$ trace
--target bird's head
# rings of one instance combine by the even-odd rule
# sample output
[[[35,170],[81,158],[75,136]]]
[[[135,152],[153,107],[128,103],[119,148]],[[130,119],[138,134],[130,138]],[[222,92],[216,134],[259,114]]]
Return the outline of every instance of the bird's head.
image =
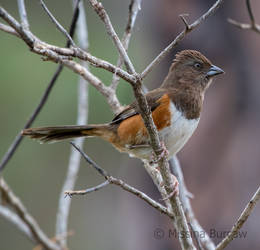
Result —
[[[184,50],[176,54],[176,58],[174,59],[173,63],[170,68],[169,73],[164,82],[162,86],[177,87],[181,87],[181,86],[185,87],[190,86],[198,89],[204,92],[208,87],[212,81],[212,78],[225,72],[222,69],[214,65],[203,55],[199,52],[194,50]]]

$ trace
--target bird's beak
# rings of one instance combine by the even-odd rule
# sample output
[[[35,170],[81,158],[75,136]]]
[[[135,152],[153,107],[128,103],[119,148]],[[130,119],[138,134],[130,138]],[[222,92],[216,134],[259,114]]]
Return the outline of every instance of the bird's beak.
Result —
[[[207,73],[207,77],[211,77],[219,74],[225,73],[222,69],[214,65],[212,65]]]

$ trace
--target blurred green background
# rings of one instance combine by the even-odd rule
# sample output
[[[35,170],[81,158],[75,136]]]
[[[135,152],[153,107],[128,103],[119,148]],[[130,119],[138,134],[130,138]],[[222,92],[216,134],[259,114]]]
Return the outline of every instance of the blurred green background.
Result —
[[[207,93],[200,125],[192,138],[179,155],[187,185],[195,197],[192,201],[198,219],[208,232],[212,229],[223,231],[229,230],[259,184],[260,115],[259,59],[260,36],[251,31],[239,30],[227,22],[228,17],[245,22],[249,22],[244,1],[228,1],[210,18],[185,38],[183,42],[149,75],[145,82],[149,89],[158,87],[167,73],[170,64],[176,52],[187,48],[200,50],[214,63],[225,70],[226,74],[218,78]],[[75,233],[69,240],[69,249],[179,249],[178,243],[171,237],[166,237],[171,225],[166,218],[137,198],[113,186],[109,186],[99,191],[85,196],[73,197],[69,223],[69,229]],[[0,31],[0,157],[2,157],[33,111],[53,74],[58,66],[52,62],[45,62],[37,55],[30,52],[25,44],[15,37]],[[3,173],[5,179],[48,235],[52,237],[55,231],[55,220],[59,195],[66,172],[71,145],[65,142],[54,144],[41,144],[25,138]],[[215,1],[200,0],[194,1],[151,0],[142,2],[142,9],[138,16],[129,50],[129,54],[138,72],[142,71],[145,67],[184,27],[177,15],[190,12],[189,20],[194,20],[207,10]],[[126,155],[118,153],[107,143],[97,139],[88,139],[85,143],[84,150],[105,169],[159,200],[158,193],[138,160],[131,159]],[[33,126],[62,125],[75,124],[77,112],[77,86],[78,76],[68,69],[64,69],[55,86],[47,102]],[[89,33],[90,52],[94,55],[115,64],[119,56],[100,21],[86,0],[85,4]],[[32,32],[41,39],[55,45],[65,46],[65,39],[51,22],[37,0],[25,1]],[[30,249],[34,246],[11,224],[0,216],[0,249]],[[227,249],[259,249],[259,222],[260,210],[258,206],[243,228],[247,233],[246,239],[235,239]],[[101,94],[89,86],[89,123],[100,123],[110,121],[113,115]],[[122,36],[127,18],[129,1],[112,1],[102,1],[120,37]],[[68,29],[73,11],[71,1],[46,1],[46,4],[62,25]],[[77,182],[76,189],[82,189],[94,186],[104,181],[94,170],[82,162]],[[118,90],[118,95],[122,104],[129,104],[133,99],[132,91],[128,83],[121,81]],[[1,5],[19,21],[16,1],[1,0]],[[112,75],[103,70],[91,67],[91,71],[107,84],[111,82]],[[252,1],[256,19],[260,20],[260,2]],[[155,239],[153,233],[156,228],[161,228],[166,236],[160,240]],[[219,242],[221,237],[213,237],[214,242]]]

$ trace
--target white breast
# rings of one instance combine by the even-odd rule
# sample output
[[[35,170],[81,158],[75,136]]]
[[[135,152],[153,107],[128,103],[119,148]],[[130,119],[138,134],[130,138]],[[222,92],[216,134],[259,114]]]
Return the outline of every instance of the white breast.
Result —
[[[197,127],[199,119],[194,119],[188,120],[181,112],[177,110],[171,102],[170,109],[172,118],[170,127],[165,128],[160,131],[161,140],[163,141],[169,153],[169,158],[179,152],[191,136]],[[126,150],[130,157],[134,157],[150,161],[152,157],[153,152],[150,146],[139,146]]]
[[[170,128],[165,128],[161,131],[161,136],[164,141],[166,147],[169,152],[169,157],[170,157],[179,152],[191,136],[197,127],[199,122],[199,118],[197,119],[188,119],[171,103],[170,109],[172,115],[171,124]]]

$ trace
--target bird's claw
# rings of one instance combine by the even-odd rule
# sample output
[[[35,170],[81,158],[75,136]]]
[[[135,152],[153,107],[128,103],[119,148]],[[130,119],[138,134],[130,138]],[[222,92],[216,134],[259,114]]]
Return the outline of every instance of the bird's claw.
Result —
[[[157,156],[153,153],[151,157],[151,159],[149,163],[152,164],[157,164],[164,156],[168,157],[169,153],[169,152],[166,147],[163,141],[161,143],[162,150],[163,149],[159,156]]]
[[[179,183],[176,177],[172,174],[173,184],[171,188],[171,190],[172,190],[170,194],[169,194],[165,197],[162,199],[160,200],[164,201],[170,199],[171,197],[178,196],[179,194]]]

